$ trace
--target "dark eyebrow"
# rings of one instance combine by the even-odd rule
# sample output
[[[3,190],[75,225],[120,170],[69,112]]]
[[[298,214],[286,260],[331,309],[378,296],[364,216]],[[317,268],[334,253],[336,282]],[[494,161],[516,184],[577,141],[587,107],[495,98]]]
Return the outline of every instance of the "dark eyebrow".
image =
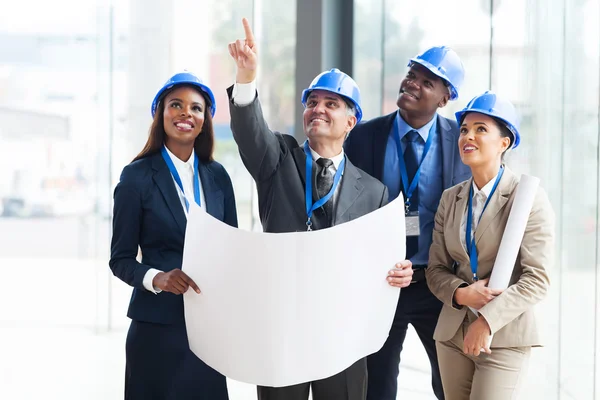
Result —
[[[184,102],[180,99],[178,98],[174,98],[170,100],[169,99],[169,103],[170,103],[174,101],[178,101],[182,103]],[[196,105],[202,106],[202,104],[198,102],[194,102],[191,104]]]

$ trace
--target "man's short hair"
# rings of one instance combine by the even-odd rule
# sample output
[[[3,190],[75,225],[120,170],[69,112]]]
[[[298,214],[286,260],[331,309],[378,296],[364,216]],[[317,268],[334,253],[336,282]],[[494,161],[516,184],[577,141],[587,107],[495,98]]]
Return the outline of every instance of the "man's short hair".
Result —
[[[347,111],[348,115],[355,116],[356,118],[356,108],[354,104],[348,99],[344,97],[342,97],[347,107]]]

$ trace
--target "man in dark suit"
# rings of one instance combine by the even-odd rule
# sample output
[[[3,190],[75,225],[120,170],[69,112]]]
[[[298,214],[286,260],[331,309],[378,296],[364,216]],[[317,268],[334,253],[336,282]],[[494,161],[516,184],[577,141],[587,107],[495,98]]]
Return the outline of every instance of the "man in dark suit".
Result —
[[[256,182],[259,196],[259,210],[264,232],[291,232],[322,229],[358,218],[387,204],[388,195],[385,186],[351,164],[344,155],[343,144],[346,136],[362,116],[359,90],[352,78],[335,68],[318,75],[308,89],[304,91],[302,101],[305,106],[304,127],[308,141],[301,147],[292,136],[271,131],[264,120],[256,91],[257,47],[247,20],[243,19],[247,39],[229,43],[229,51],[237,65],[236,83],[228,89],[230,101],[231,127],[244,164]],[[363,400],[366,395],[366,360],[362,359],[336,375],[322,380],[284,387],[258,387],[259,400],[307,400],[311,385],[314,400]],[[402,262],[389,272],[388,280],[393,286],[404,287],[410,284],[412,273],[409,262]]]
[[[401,83],[397,100],[398,110],[390,114],[357,125],[348,138],[344,147],[348,158],[361,169],[383,182],[389,190],[390,200],[395,198],[402,192],[406,200],[407,217],[414,218],[416,230],[411,233],[407,226],[407,258],[411,259],[414,271],[413,284],[401,293],[393,325],[387,341],[380,351],[368,357],[368,400],[396,400],[400,355],[409,323],[413,325],[428,354],[432,370],[432,387],[439,400],[444,398],[433,335],[442,304],[427,288],[424,271],[427,266],[435,213],[444,190],[470,177],[470,169],[462,163],[458,150],[459,132],[456,121],[437,115],[437,110],[458,97],[458,90],[464,78],[464,69],[458,55],[450,48],[443,46],[431,48],[410,60],[407,75]]]

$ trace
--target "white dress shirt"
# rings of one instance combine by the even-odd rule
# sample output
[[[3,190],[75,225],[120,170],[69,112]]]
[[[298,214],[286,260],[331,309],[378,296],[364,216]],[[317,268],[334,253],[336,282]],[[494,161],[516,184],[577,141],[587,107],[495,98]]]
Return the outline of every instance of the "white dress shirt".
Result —
[[[472,207],[473,212],[471,232],[471,240],[475,233],[476,229],[485,204],[492,190],[497,178],[497,175],[487,183],[482,189],[478,189],[474,181],[472,182],[473,192],[473,200]],[[468,202],[461,223],[461,233],[460,237],[461,243],[467,252],[468,254],[468,250],[466,240],[466,230],[468,211]]]
[[[232,98],[235,104],[239,106],[246,106],[253,102],[256,95],[256,82],[255,80],[245,84],[239,83],[235,83],[233,87]],[[342,151],[337,155],[331,158],[333,165],[329,169],[334,176],[344,156],[343,148]],[[337,186],[333,196],[334,207],[335,207],[341,184],[341,178],[340,180],[340,184]],[[317,152],[310,148],[311,153],[314,161],[315,161],[322,157]],[[342,178],[344,172],[342,170]]]
[[[232,94],[232,98],[235,104],[239,106],[244,106],[248,105],[253,102],[256,95],[256,81],[254,80],[249,83],[245,84],[239,83],[235,83],[233,87]]]
[[[177,191],[186,217],[188,212],[185,202],[186,198],[191,208],[197,205],[194,198],[193,181],[195,175],[194,172],[194,167],[195,153],[193,149],[189,159],[185,162],[181,160],[176,156],[165,146],[165,148],[177,171],[181,180],[183,187],[183,192],[179,187],[173,176],[173,183]],[[144,276],[143,281],[143,285],[147,290],[156,294],[162,291],[154,288],[152,284],[154,277],[161,271],[153,268],[150,268]],[[201,180],[198,175],[198,181],[200,190],[201,208],[205,210],[205,199]]]

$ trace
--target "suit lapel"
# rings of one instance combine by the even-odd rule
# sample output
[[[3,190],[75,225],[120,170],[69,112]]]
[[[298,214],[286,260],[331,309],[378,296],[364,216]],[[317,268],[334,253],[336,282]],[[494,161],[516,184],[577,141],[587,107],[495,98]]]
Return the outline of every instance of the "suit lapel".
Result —
[[[153,176],[153,180],[158,187],[178,226],[179,226],[183,233],[185,232],[187,220],[172,176],[167,166],[160,153],[154,156],[153,155],[152,167],[155,172]]]
[[[506,204],[511,193],[516,183],[516,177],[509,169],[505,167],[505,170],[496,190],[488,204],[475,231],[475,240],[477,244],[494,219]]]
[[[335,206],[334,217],[332,223],[334,225],[347,221],[349,216],[347,213],[348,209],[353,205],[364,189],[364,187],[359,181],[361,177],[356,167],[350,161],[346,156],[346,164],[340,184],[339,192]],[[293,150],[292,155],[294,157],[296,166],[304,189],[305,188],[306,178],[306,173],[305,169],[306,157],[302,146]],[[316,182],[313,181],[316,179],[316,169],[319,167],[313,159],[313,176],[311,180],[313,189],[313,202],[317,201],[319,198],[316,192]],[[302,213],[303,218],[307,218],[305,212]],[[303,204],[305,203],[303,198]]]
[[[220,187],[215,183],[215,176],[210,166],[201,162],[199,164],[199,173],[206,204],[205,205],[207,213],[220,220],[222,219],[223,212],[223,204],[224,194]]]
[[[455,205],[454,206],[454,213],[452,225],[455,234],[454,236],[461,253],[467,261],[469,257],[461,241],[461,235],[465,234],[462,229],[461,224],[467,207],[467,203],[469,198],[469,192],[472,185],[472,177],[464,186],[457,196]]]
[[[293,151],[293,157],[295,158],[295,162],[301,181],[302,186],[306,191],[306,156],[303,148],[304,144],[298,148]],[[319,195],[317,191],[317,184],[316,179],[319,166],[313,158],[312,163],[312,174],[311,178],[312,188],[312,199],[313,203],[319,200]],[[303,197],[303,203],[305,200]]]
[[[294,157],[296,167],[298,171],[299,176],[300,176],[303,187],[305,187],[306,177],[306,170],[305,172],[306,164],[306,156],[303,148],[304,142],[301,146],[297,147],[291,151],[293,159]],[[315,164],[313,159],[313,175],[314,173]]]
[[[373,135],[373,164],[374,177],[381,181],[383,180],[383,176],[385,165],[385,154],[389,135],[398,112],[396,111],[382,118],[379,128],[374,130]]]
[[[300,178],[303,196],[301,202],[303,208],[293,207],[293,210],[298,213],[299,218],[305,221],[307,220],[305,197],[306,183],[306,156],[303,148],[304,144],[303,142],[302,145],[291,150],[291,155],[294,159],[295,164]],[[317,164],[313,159],[312,170],[313,175],[311,180],[312,184],[312,199],[313,203],[318,200],[315,181]],[[318,229],[318,219],[314,219],[314,211],[313,213],[313,228]]]
[[[361,177],[360,174],[354,165],[346,158],[346,164],[341,183],[340,191],[335,209],[335,216],[333,220],[333,226],[343,222],[348,221],[349,216],[347,212],[363,191],[364,187],[359,181]]]
[[[300,177],[303,190],[303,194],[305,194],[306,186],[306,155],[304,151],[304,143],[292,152],[295,162]],[[312,200],[313,204],[320,199],[317,189],[317,183],[316,181],[317,173],[319,166],[313,158],[312,165],[312,175],[310,179],[312,187]],[[321,207],[313,211],[312,224],[313,222],[313,229],[322,229],[322,218],[325,215]],[[338,209],[342,191],[344,187],[345,177],[348,170],[349,161],[346,157],[346,168],[342,179],[340,182],[339,196],[334,210]],[[303,196],[302,201],[303,207],[300,211],[303,219],[307,219],[305,208],[305,197]],[[334,214],[332,224],[335,224],[336,218]]]

